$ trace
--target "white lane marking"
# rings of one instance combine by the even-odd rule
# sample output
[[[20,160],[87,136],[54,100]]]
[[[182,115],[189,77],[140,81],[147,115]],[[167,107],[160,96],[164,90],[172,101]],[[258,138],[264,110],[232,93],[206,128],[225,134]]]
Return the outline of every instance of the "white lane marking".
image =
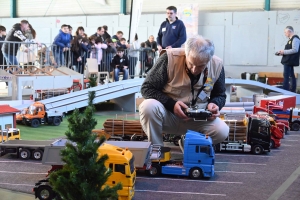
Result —
[[[5,171],[0,171],[0,173],[4,173],[17,174],[15,173],[19,174],[23,174],[38,175],[44,175],[48,173],[38,173],[24,172],[19,172]]]
[[[230,184],[243,184],[243,182],[236,182],[220,181],[214,181],[198,180],[194,180],[184,179],[180,179],[164,178],[155,178],[141,177],[137,177],[137,179],[147,179],[154,180],[152,179],[161,180],[166,180],[177,181],[192,182],[196,182],[211,183],[219,183],[223,184],[221,183]]]
[[[25,186],[34,187],[34,185],[24,184],[16,184],[8,183],[4,183],[0,182],[0,185],[10,185],[15,186],[13,185],[18,186]]]
[[[294,142],[299,140],[290,140],[284,139],[284,141],[293,141]]]
[[[281,144],[281,146],[291,146],[293,145]]]
[[[42,163],[29,162],[19,161],[11,161],[7,160],[7,161],[5,160],[1,160],[0,163],[22,163],[35,164],[41,165]]]
[[[146,192],[159,193],[174,194],[185,194],[196,195],[200,195],[215,196],[226,196],[226,194],[218,194],[204,193],[188,192],[180,192],[168,191],[164,191],[148,190],[135,190],[135,192]]]
[[[230,164],[245,165],[264,165],[264,166],[268,164],[251,163],[242,163],[228,162],[216,162],[214,163],[223,164]]]
[[[232,173],[245,174],[254,174],[257,172],[245,172],[231,171],[215,171],[215,173]]]
[[[283,150],[275,149],[271,149],[271,151],[285,151]]]
[[[274,157],[272,155],[268,155],[264,156],[265,155],[260,155],[246,154],[216,154],[214,155],[221,156],[248,156],[263,157]]]
[[[292,136],[299,137],[300,137],[300,135],[287,134],[287,135],[284,136],[287,137]]]
[[[280,198],[285,192],[293,183],[297,179],[300,174],[300,167],[298,167],[280,187],[267,199],[270,200],[276,200]]]

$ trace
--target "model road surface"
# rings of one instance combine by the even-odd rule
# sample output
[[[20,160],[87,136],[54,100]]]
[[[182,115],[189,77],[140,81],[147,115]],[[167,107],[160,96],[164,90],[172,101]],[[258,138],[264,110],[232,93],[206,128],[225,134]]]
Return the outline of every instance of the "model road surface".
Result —
[[[272,149],[270,153],[261,155],[253,155],[249,153],[227,152],[217,153],[215,161],[215,175],[213,178],[201,180],[192,180],[184,177],[170,176],[150,177],[146,176],[144,172],[137,172],[137,177],[135,189],[136,193],[134,199],[153,200],[153,199],[160,200],[166,199],[179,200],[191,199],[222,200],[273,200],[277,199],[284,200],[294,200],[299,199],[300,193],[299,189],[300,187],[300,150],[299,146],[300,138],[300,132],[291,132],[281,140],[282,144],[280,148],[274,150]],[[13,155],[6,155],[0,158],[0,187],[6,189],[32,194],[32,199],[34,199],[32,191],[35,182],[44,178],[50,167],[41,164],[41,161],[28,160],[24,161],[18,159]],[[182,154],[177,146],[172,149],[172,157],[177,158],[182,158]]]

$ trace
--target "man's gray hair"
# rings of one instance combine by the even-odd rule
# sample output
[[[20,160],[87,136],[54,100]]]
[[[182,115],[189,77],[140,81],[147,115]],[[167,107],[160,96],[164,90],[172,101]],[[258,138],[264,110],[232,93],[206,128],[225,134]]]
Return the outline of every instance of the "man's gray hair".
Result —
[[[214,54],[214,46],[213,42],[207,39],[206,39],[199,35],[196,35],[191,37],[186,41],[185,46],[185,52],[186,56],[190,56],[189,55],[195,58],[203,59],[204,58],[208,60],[210,60]]]
[[[294,32],[294,30],[292,26],[288,26],[284,29],[290,30],[288,31]]]

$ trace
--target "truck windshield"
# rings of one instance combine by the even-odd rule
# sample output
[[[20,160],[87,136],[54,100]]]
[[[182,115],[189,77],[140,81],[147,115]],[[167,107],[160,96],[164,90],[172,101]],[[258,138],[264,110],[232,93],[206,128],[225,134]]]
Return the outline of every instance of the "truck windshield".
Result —
[[[130,164],[130,169],[131,175],[133,173],[135,169],[134,164],[134,158],[135,160],[134,155],[130,161],[129,166]]]
[[[30,106],[29,109],[29,113],[31,114],[35,114],[36,108],[35,106]]]
[[[27,114],[27,109],[23,109],[25,110],[22,110],[21,114]]]

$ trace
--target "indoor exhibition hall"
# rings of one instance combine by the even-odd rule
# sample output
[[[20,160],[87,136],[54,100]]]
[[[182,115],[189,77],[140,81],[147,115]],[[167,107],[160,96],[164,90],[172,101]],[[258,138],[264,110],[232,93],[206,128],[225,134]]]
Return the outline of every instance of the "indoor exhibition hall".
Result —
[[[296,148],[300,143],[300,66],[300,0],[293,0],[97,0],[0,0],[0,200],[167,200],[300,200],[300,150]]]

